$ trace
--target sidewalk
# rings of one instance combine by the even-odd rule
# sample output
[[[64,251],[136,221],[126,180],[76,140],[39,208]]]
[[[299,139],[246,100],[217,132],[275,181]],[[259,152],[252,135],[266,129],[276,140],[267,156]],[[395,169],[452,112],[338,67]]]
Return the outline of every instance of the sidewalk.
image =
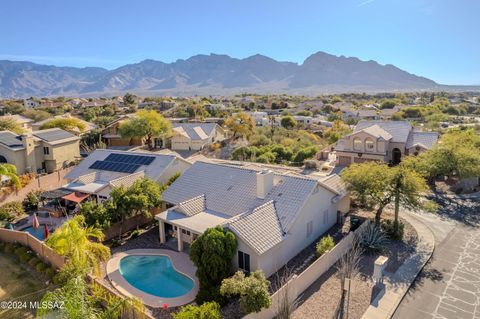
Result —
[[[393,314],[411,285],[419,273],[432,255],[435,244],[434,236],[431,230],[411,213],[406,212],[401,216],[414,227],[418,235],[418,243],[416,249],[416,253],[410,258],[392,275],[384,279],[385,288],[384,292],[379,294],[371,304],[361,319],[389,319]]]

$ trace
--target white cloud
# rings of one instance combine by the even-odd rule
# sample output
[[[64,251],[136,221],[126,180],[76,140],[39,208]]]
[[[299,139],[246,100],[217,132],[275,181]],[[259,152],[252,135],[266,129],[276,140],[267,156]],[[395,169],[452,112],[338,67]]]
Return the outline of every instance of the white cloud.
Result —
[[[366,5],[375,1],[376,0],[368,0],[364,1],[358,4],[358,8],[359,7]]]

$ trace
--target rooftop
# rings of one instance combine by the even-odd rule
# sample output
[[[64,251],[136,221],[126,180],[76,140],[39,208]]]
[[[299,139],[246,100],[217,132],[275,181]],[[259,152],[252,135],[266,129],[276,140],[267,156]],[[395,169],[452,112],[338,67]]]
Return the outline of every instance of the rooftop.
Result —
[[[358,132],[365,129],[365,128],[370,127],[375,125],[387,132],[392,136],[392,142],[406,143],[409,136],[410,131],[412,131],[412,127],[410,123],[406,121],[381,121],[373,120],[371,121],[362,121],[358,122],[354,129],[354,133]]]
[[[204,140],[210,137],[214,134],[217,124],[213,123],[172,123],[173,130],[178,133],[193,140]]]

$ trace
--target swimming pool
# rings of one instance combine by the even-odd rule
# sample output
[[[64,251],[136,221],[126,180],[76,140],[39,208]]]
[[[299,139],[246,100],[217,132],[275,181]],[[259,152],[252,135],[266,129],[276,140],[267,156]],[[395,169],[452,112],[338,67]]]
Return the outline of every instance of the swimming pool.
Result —
[[[45,226],[46,225],[42,224],[36,229],[34,229],[33,226],[30,226],[23,229],[21,229],[21,231],[25,231],[29,233],[33,236],[42,241],[45,239],[44,232],[45,234]],[[49,225],[49,230],[50,234],[53,233],[53,228],[50,226]]]
[[[171,260],[168,256],[160,255],[132,255],[121,258],[119,268],[120,273],[130,285],[144,292],[158,297],[169,298],[175,298],[187,294],[194,286],[193,280],[185,275],[176,271],[172,264]]]

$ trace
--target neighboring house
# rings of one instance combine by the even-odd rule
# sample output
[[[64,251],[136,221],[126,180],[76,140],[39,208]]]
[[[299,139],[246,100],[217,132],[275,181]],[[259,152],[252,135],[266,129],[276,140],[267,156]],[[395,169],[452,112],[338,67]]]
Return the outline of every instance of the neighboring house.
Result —
[[[182,173],[192,165],[189,162],[174,153],[166,153],[158,154],[154,153],[119,151],[115,150],[97,149],[85,159],[69,173],[65,177],[69,183],[62,188],[75,192],[78,199],[85,199],[94,195],[98,201],[103,201],[109,198],[112,188],[120,186],[128,187],[140,178],[147,177],[159,183],[166,183],[171,177],[177,173]]]
[[[213,123],[172,123],[173,130],[172,128],[173,133],[172,137],[167,139],[165,145],[173,150],[201,150],[206,146],[213,143],[222,141],[226,138],[224,130],[217,124]]]
[[[402,156],[409,155],[416,155],[432,147],[438,141],[438,133],[434,132],[423,132],[415,131],[409,122],[405,121],[360,121],[355,127],[353,132],[338,141],[336,146],[337,164],[349,166],[352,163],[359,163],[367,161],[380,161],[392,164],[398,164],[401,160]]]
[[[6,114],[8,115],[0,116],[1,121],[2,120],[11,120],[17,123],[22,129],[26,131],[30,131],[32,130],[32,126],[33,120],[18,114],[12,115]]]
[[[72,133],[76,135],[79,135],[87,133],[97,128],[98,126],[94,124],[72,116],[69,112],[64,114],[60,115],[40,121],[36,122],[32,124],[32,129],[35,130],[40,130],[40,127],[44,124],[54,119],[66,119],[73,118],[78,120],[85,125],[85,129],[82,133],[79,129],[75,128],[72,130],[68,130]]]
[[[366,120],[379,120],[380,118],[380,116],[375,109],[362,109],[357,111],[356,117],[359,118]]]
[[[269,126],[271,123],[267,112],[259,111],[246,111],[248,112],[244,112],[248,115],[255,121],[257,127],[258,126]]]
[[[206,104],[205,107],[208,111],[219,111],[226,110],[226,106],[224,104],[218,103],[216,104]]]
[[[24,107],[28,109],[30,108],[34,108],[38,107],[39,103],[33,99],[31,98],[27,99],[24,99],[23,101]]]
[[[68,105],[68,103],[64,102],[59,102],[45,101],[47,102],[43,102],[39,105],[37,106],[40,108],[51,108],[62,107],[66,105]]]
[[[55,128],[19,135],[6,131],[0,131],[0,163],[9,163],[16,166],[18,174],[43,171],[50,173],[66,166],[80,158],[79,149],[79,137],[60,129]]]
[[[273,171],[269,170],[240,167],[234,164],[223,164],[200,161],[196,162],[163,193],[162,197],[170,208],[154,217],[160,222],[159,229],[161,243],[176,241],[178,251],[183,251],[185,243],[189,244],[208,228],[219,226],[230,229],[237,236],[238,246],[233,263],[234,268],[248,271],[263,270],[267,277],[272,274],[328,230],[337,222],[338,214],[347,212],[351,204],[344,185],[337,174],[320,180],[292,173],[284,173],[281,169]]]
[[[135,115],[129,113],[128,115],[124,115],[120,117],[112,122],[101,131],[102,140],[106,143],[107,147],[117,147],[138,146],[143,146],[143,138],[122,138],[119,133],[119,127],[124,121],[129,119]]]

